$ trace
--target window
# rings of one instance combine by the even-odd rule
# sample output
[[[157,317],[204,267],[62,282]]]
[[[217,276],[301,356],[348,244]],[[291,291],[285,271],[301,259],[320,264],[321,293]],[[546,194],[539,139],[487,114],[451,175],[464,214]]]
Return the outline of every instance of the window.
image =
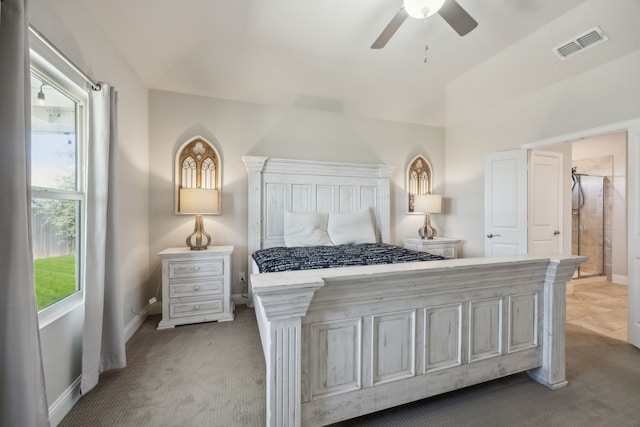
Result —
[[[32,51],[31,56],[31,145],[32,227],[34,268],[38,311],[48,310],[71,298],[81,302],[83,285],[84,246],[83,242],[85,201],[85,141],[87,92],[74,83],[59,70]]]

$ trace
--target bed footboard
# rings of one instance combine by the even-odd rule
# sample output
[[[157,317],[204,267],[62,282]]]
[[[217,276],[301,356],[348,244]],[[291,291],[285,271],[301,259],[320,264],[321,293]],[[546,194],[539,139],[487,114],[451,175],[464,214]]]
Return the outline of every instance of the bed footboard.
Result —
[[[256,308],[266,361],[267,426],[324,425],[519,372],[528,371],[531,378],[552,389],[566,385],[564,345],[565,335],[565,284],[585,257],[542,258],[538,257],[514,257],[510,258],[482,258],[256,275],[252,277]]]

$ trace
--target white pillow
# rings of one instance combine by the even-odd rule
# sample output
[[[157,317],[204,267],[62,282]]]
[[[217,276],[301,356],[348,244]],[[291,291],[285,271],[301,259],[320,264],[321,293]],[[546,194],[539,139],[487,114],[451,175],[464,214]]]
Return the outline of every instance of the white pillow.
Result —
[[[299,213],[284,211],[283,235],[286,247],[303,246],[330,246],[332,243],[327,233],[328,213]]]
[[[376,243],[377,241],[370,210],[367,208],[343,213],[337,212],[333,212],[329,214],[327,230],[330,238],[334,245],[349,244]]]

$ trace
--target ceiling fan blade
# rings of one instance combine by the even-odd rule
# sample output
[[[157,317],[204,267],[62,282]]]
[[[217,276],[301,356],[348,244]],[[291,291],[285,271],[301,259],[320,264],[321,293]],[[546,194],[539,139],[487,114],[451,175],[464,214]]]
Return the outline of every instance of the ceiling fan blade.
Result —
[[[385,28],[374,42],[371,47],[371,49],[380,49],[384,47],[395,33],[408,16],[407,12],[405,10],[403,6],[396,14]]]
[[[460,36],[464,36],[477,27],[478,23],[454,0],[447,0],[438,12],[442,17]]]

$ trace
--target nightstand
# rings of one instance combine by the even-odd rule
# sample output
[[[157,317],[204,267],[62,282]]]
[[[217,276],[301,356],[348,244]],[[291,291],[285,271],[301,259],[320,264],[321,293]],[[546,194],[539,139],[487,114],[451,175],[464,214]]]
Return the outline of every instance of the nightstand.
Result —
[[[187,247],[169,248],[157,254],[162,258],[162,318],[157,329],[171,328],[177,325],[214,321],[230,321],[234,319],[234,304],[231,300],[231,288],[230,273],[231,267],[230,256],[234,249],[234,246],[211,246],[205,250],[195,251]]]
[[[404,248],[424,252],[427,252],[447,258],[458,258],[458,245],[461,240],[447,238],[437,237],[433,239],[427,239],[413,238],[404,240]]]

